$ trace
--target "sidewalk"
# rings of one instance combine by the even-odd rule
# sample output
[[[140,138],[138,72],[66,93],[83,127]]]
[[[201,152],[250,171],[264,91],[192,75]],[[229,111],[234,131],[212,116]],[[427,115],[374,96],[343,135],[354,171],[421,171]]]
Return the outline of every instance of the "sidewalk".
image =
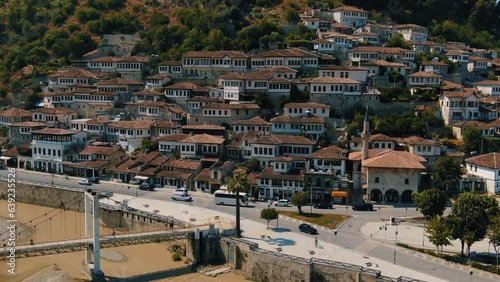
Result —
[[[349,250],[334,244],[335,240],[335,236],[330,232],[326,241],[320,240],[316,249],[314,245],[314,236],[297,233],[287,229],[279,228],[274,228],[266,229],[266,223],[253,221],[242,218],[241,223],[243,234],[243,239],[251,241],[258,244],[260,248],[275,252],[279,251],[286,254],[307,258],[313,257],[343,262],[357,265],[381,271],[382,275],[396,278],[400,276],[404,276],[427,281],[442,281],[426,274],[422,273],[387,262],[369,257],[360,253]],[[111,200],[122,202],[125,198],[129,200],[128,205],[134,208],[147,211],[158,210],[158,213],[166,216],[171,215],[178,219],[190,222],[192,218],[198,221],[219,216],[219,219],[226,218],[225,222],[230,222],[234,220],[234,215],[224,213],[179,203],[166,203],[162,201],[140,198],[131,197],[126,195],[114,194]],[[364,244],[381,244],[376,241],[368,239]],[[323,233],[329,232],[321,228]],[[280,220],[287,220],[280,216]]]

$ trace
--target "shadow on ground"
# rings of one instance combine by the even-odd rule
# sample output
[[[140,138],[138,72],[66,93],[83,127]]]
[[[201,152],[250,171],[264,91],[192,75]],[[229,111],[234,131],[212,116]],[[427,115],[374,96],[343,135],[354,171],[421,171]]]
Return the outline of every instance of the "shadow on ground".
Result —
[[[105,276],[105,281],[114,282],[133,282],[152,281],[174,277],[192,273],[197,271],[193,270],[191,265],[187,265],[189,266],[182,267],[161,271],[149,273],[144,274],[126,278],[114,277],[109,276]]]

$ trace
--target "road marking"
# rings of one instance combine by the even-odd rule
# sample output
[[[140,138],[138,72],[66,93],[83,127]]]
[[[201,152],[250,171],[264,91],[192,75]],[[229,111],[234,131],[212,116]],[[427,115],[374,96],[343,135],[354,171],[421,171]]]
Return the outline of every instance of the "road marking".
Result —
[[[355,248],[353,249],[363,254],[366,254],[372,250],[376,247],[382,244],[380,243],[372,240],[368,240],[363,243],[364,244],[359,245]]]

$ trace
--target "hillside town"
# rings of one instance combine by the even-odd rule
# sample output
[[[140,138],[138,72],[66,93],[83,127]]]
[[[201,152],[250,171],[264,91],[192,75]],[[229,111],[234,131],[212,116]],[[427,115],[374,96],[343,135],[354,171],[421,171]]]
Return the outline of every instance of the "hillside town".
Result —
[[[0,165],[69,176],[106,178],[114,182],[135,185],[148,182],[160,190],[185,187],[189,190],[213,193],[225,185],[225,181],[237,167],[246,167],[253,189],[247,192],[257,200],[286,199],[303,190],[312,192],[314,202],[332,202],[338,204],[353,204],[364,200],[379,203],[412,203],[412,193],[433,187],[434,162],[442,156],[448,156],[463,164],[464,174],[446,189],[450,193],[469,191],[494,195],[500,193],[500,153],[456,150],[429,136],[390,136],[373,132],[369,116],[405,110],[418,116],[427,111],[439,117],[452,131],[456,140],[460,141],[468,127],[478,128],[483,137],[498,138],[500,133],[500,60],[496,50],[478,49],[461,42],[438,43],[429,41],[427,28],[413,24],[380,24],[368,20],[369,12],[358,8],[346,6],[330,10],[311,10],[301,15],[302,24],[319,35],[305,46],[293,48],[282,42],[272,42],[268,48],[246,53],[234,50],[222,51],[190,51],[182,54],[182,60],[161,62],[153,75],[143,76],[153,56],[131,56],[131,50],[137,38],[131,35],[107,35],[99,48],[72,62],[72,66],[49,75],[43,83],[43,98],[32,111],[13,106],[0,111],[0,126],[8,128],[7,137],[3,139]],[[383,101],[381,89],[392,87],[409,88],[413,98],[406,102]],[[345,115],[359,111],[364,116],[363,129],[353,136],[347,133]],[[410,49],[386,46],[387,42],[401,36]],[[436,101],[424,101],[420,97],[429,92],[438,93]],[[428,61],[417,62],[417,56],[437,55]]]

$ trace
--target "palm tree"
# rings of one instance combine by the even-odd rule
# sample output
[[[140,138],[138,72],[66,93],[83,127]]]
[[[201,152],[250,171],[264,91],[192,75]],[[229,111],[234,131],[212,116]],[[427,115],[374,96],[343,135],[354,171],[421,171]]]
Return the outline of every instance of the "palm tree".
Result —
[[[245,169],[236,169],[231,177],[227,181],[228,185],[227,187],[229,192],[236,193],[236,238],[241,238],[240,221],[240,202],[239,193],[242,192],[247,191],[250,186]]]

